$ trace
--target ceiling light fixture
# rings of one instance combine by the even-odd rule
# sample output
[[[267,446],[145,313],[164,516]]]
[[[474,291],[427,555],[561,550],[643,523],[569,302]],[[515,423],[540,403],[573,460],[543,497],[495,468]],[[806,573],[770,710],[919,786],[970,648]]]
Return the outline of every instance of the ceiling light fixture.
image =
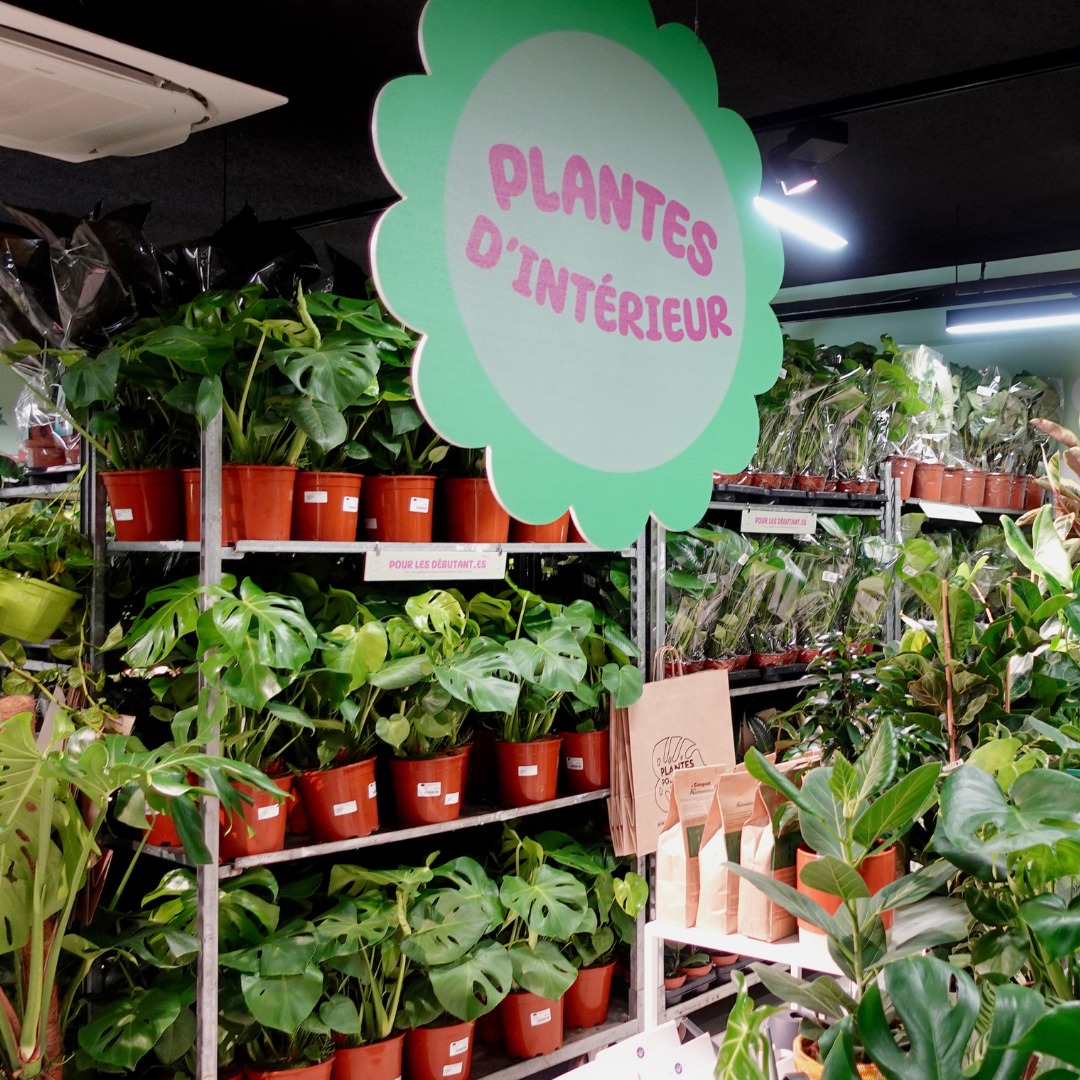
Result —
[[[813,165],[807,162],[795,160],[780,152],[774,151],[769,158],[769,171],[780,186],[785,196],[790,196],[802,194],[814,188],[818,182]]]
[[[1080,297],[1046,301],[1037,301],[946,310],[946,332],[956,335],[1018,331],[1080,325]]]
[[[806,217],[791,210],[788,207],[758,195],[754,200],[755,208],[765,217],[782,230],[828,250],[839,250],[849,243],[845,238]]]

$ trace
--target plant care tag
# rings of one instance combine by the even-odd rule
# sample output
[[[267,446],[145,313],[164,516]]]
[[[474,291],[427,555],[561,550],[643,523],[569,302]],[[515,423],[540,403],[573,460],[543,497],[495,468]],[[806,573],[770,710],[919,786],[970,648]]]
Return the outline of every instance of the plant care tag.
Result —
[[[982,397],[988,398],[993,396],[995,392],[992,387],[986,386],[979,386],[976,391],[977,394]]]
[[[368,784],[368,799],[371,800],[377,798],[377,782],[373,781]]]
[[[454,1057],[463,1055],[468,1051],[470,1043],[469,1038],[464,1038],[450,1043],[449,1048],[449,1056]]]
[[[569,771],[583,771],[584,767],[583,757],[566,757],[566,766]]]
[[[328,492],[319,490],[310,490],[304,492],[304,502],[307,504],[323,504],[328,502]]]
[[[463,1071],[463,1063],[461,1062],[443,1065],[442,1076],[447,1077],[461,1075]]]
[[[370,530],[374,530],[378,528],[378,522],[376,518],[365,518],[365,525],[366,529]]]
[[[444,805],[449,806],[458,804],[460,797],[460,792],[450,792],[445,795],[444,801]]]
[[[709,506],[713,468],[732,474],[745,466],[758,444],[756,396],[771,388],[783,360],[782,334],[769,305],[784,275],[780,235],[755,204],[761,181],[761,153],[747,123],[717,103],[717,71],[695,33],[675,22],[659,27],[649,3],[600,0],[428,0],[418,27],[425,73],[393,80],[380,91],[371,120],[378,161],[400,197],[380,219],[373,237],[372,268],[379,294],[397,318],[425,331],[414,386],[418,407],[434,429],[460,446],[487,447],[488,472],[499,501],[519,520],[546,523],[571,507],[584,537],[598,547],[619,550],[638,539],[652,509],[671,529],[691,528]]]
[[[332,811],[335,817],[348,815],[356,812],[358,807],[356,800],[351,800],[341,803],[333,804]]]
[[[114,511],[114,520],[119,521],[131,521],[135,518],[132,510],[127,508],[119,508]]]
[[[541,1010],[530,1013],[530,1025],[534,1027],[544,1025],[550,1023],[552,1018],[551,1008]]]
[[[257,810],[257,819],[261,821],[273,819],[279,816],[281,807],[277,804],[259,807]]]
[[[533,777],[538,775],[538,765],[533,764],[531,765],[522,765],[518,766],[518,777]]]
[[[821,576],[823,581],[830,584],[840,582],[840,574],[827,570],[822,572]]]
[[[749,553],[745,552],[740,555],[737,561],[737,565],[742,566],[746,564],[749,560]]]
[[[411,513],[425,514],[429,512],[430,506],[430,500],[422,497],[412,497],[410,500],[409,509]]]
[[[342,511],[346,513],[358,513],[359,507],[359,498],[355,496],[344,496],[342,502]]]
[[[441,782],[421,782],[417,784],[417,798],[437,798],[442,796],[442,786]]]

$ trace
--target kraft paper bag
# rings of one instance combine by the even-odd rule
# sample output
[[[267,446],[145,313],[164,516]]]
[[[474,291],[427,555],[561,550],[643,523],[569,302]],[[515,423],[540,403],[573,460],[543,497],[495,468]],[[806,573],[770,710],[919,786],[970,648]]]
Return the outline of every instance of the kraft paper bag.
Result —
[[[739,863],[743,827],[752,816],[759,782],[742,765],[718,777],[713,798],[702,833],[698,864],[700,891],[696,926],[729,935],[738,932],[738,911],[741,878],[728,869],[728,863]]]
[[[759,784],[751,814],[742,831],[739,862],[741,866],[760,872],[794,888],[796,884],[796,850],[801,838],[796,815],[783,815],[787,800],[771,787]],[[767,896],[748,880],[739,878],[738,933],[770,943],[795,935],[797,927],[796,917]],[[786,819],[782,829],[779,822],[782,817]]]
[[[699,902],[698,855],[703,831],[710,808],[714,804],[717,785],[727,767],[722,765],[681,771],[675,775],[668,816],[658,841],[655,866],[656,918],[660,921],[686,927],[695,926]]]
[[[624,754],[630,768],[623,780],[630,790],[613,791],[613,800],[623,798],[631,805],[621,805],[622,818],[628,825],[627,847],[617,853],[653,854],[668,814],[674,777],[679,771],[706,766],[735,765],[735,749],[727,671],[708,670],[645,684],[642,696],[613,726],[613,744],[621,743],[616,754]]]

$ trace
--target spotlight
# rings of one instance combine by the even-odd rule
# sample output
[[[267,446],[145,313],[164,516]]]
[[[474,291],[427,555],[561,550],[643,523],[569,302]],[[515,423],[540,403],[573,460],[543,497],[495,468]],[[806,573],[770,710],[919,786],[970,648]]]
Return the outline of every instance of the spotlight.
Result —
[[[782,151],[770,154],[769,171],[779,184],[785,196],[792,196],[805,193],[815,187],[818,181],[812,164],[787,157]]]
[[[785,205],[757,196],[754,200],[755,208],[765,217],[784,231],[800,237],[818,246],[831,250],[837,250],[847,245],[848,241],[844,238],[804,216],[791,210]]]

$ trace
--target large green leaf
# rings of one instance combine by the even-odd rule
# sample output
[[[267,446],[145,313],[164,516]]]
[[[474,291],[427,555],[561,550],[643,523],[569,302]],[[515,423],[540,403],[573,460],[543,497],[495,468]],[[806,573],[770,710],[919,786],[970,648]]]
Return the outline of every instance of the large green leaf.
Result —
[[[459,1020],[474,1020],[494,1009],[511,990],[514,979],[513,965],[506,949],[497,943],[488,941],[453,964],[432,968],[429,973],[432,990],[444,1009]]]
[[[892,780],[895,775],[898,761],[898,742],[894,727],[888,717],[883,717],[879,722],[868,745],[855,764],[855,768],[860,780],[859,795],[860,799],[868,799],[884,789]]]
[[[752,969],[772,994],[785,1002],[796,1004],[813,1012],[838,1020],[856,1009],[856,1002],[842,991],[834,979],[822,975],[813,981],[800,980],[775,965],[753,964]]]
[[[1080,897],[1067,903],[1065,897],[1057,894],[1043,894],[1027,900],[1020,905],[1020,915],[1038,942],[1049,961],[1059,961],[1080,951]]]
[[[295,1033],[301,1024],[311,1016],[323,993],[323,973],[317,965],[310,964],[301,973],[275,976],[258,973],[243,973],[240,978],[241,990],[246,1003],[256,1021],[266,1027],[290,1034]]]
[[[635,665],[629,664],[624,665],[608,664],[601,671],[601,683],[608,692],[615,708],[627,708],[637,702],[643,694],[643,682],[640,670]]]
[[[524,681],[548,692],[572,692],[586,674],[587,662],[581,647],[565,619],[555,617],[546,629],[537,631],[535,640],[517,639],[509,641],[507,645],[515,669]]]
[[[143,1056],[153,1049],[163,1034],[177,1019],[184,1005],[180,996],[160,990],[135,987],[131,992],[96,1009],[91,1019],[78,1027],[79,1046],[97,1061],[124,1070],[133,1070]]]
[[[115,348],[107,348],[95,356],[85,355],[71,367],[66,369],[60,378],[66,401],[75,408],[83,408],[98,402],[113,403],[121,358],[119,350]]]
[[[477,638],[471,640],[465,650],[454,654],[435,667],[434,674],[440,685],[457,700],[479,712],[510,713],[516,706],[520,692],[520,684],[500,676],[512,670],[512,663],[504,647],[489,639]]]
[[[500,893],[501,901],[522,920],[530,933],[565,943],[584,921],[588,908],[588,897],[583,885],[569,873],[545,864],[538,867],[530,882],[511,874],[503,878]]]
[[[123,658],[126,663],[135,668],[146,668],[159,665],[168,659],[179,641],[195,631],[200,615],[199,604],[201,589],[198,579],[193,577],[178,580],[148,593],[143,612],[127,635],[125,641],[127,648]]]
[[[348,693],[352,692],[365,684],[373,672],[379,670],[386,658],[388,645],[386,631],[379,621],[371,621],[359,627],[344,625],[336,627],[325,636],[326,644],[320,647],[321,658],[326,669],[349,675]]]
[[[820,905],[794,888],[770,876],[729,862],[725,864],[729,872],[735,873],[749,881],[768,897],[780,905],[790,913],[831,935],[839,934],[839,928],[833,916],[829,915]]]
[[[317,348],[302,347],[277,349],[274,354],[274,359],[279,368],[301,392],[338,410],[346,409],[371,391],[380,366],[378,351],[372,342],[356,342],[355,335],[349,332],[327,333]]]
[[[910,827],[913,821],[925,811],[932,798],[941,767],[939,763],[926,763],[905,776],[871,803],[854,822],[852,835],[859,844],[868,848],[873,846],[879,839],[902,836]]]
[[[548,999],[558,999],[570,988],[577,976],[577,971],[563,955],[552,941],[541,940],[531,949],[526,941],[516,942],[507,949],[512,966],[514,985],[518,988]]]
[[[402,951],[409,959],[429,967],[454,963],[472,949],[491,928],[490,911],[473,897],[454,890],[438,890],[412,907],[408,917],[412,933],[402,941]]]
[[[1070,1001],[1054,1006],[1048,1013],[1037,1020],[1017,1043],[1018,1052],[1028,1055],[1035,1053],[1047,1054],[1080,1069],[1080,1040],[1076,1037],[1080,1028],[1080,1002]]]
[[[870,893],[864,880],[855,869],[848,864],[831,856],[821,856],[804,865],[801,875],[801,880],[804,885],[840,898],[845,901],[868,897]]]
[[[767,1063],[772,1054],[771,1045],[761,1028],[766,1019],[783,1010],[783,1006],[755,1006],[755,1002],[745,990],[745,977],[742,972],[736,971],[731,975],[739,992],[727,1018],[723,1040],[720,1047],[715,1073],[719,1078],[764,1078],[770,1076]]]
[[[348,424],[341,412],[332,406],[319,401],[313,401],[306,398],[297,398],[289,405],[288,416],[295,426],[323,451],[328,451],[342,444],[348,439],[349,433]]]

